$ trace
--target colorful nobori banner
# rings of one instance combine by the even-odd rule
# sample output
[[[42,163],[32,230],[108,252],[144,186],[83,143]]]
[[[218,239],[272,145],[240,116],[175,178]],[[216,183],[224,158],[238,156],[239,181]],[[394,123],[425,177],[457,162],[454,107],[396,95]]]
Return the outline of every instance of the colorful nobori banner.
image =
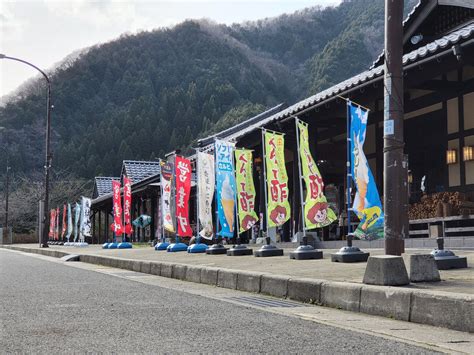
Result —
[[[160,160],[161,174],[161,208],[163,228],[168,232],[175,233],[175,220],[173,210],[174,212],[173,204],[174,202],[172,198],[172,181],[174,173],[174,165],[172,162]]]
[[[191,186],[191,177],[192,173],[191,162],[187,159],[177,155],[175,160],[176,172],[175,184],[176,192],[176,216],[178,228],[178,236],[182,237],[185,236],[192,236],[193,232],[190,224],[189,213],[189,201]]]
[[[67,225],[67,206],[68,205],[64,204],[63,209],[62,230],[61,237],[62,238],[64,238],[66,233]]]
[[[112,181],[113,203],[113,231],[116,236],[121,236],[123,232],[122,217],[121,195],[120,188],[120,182],[115,180]]]
[[[237,192],[239,226],[239,232],[242,233],[252,228],[258,220],[258,217],[255,211],[255,197],[256,193],[253,178],[253,170],[252,151],[245,149],[235,149],[235,164]]]
[[[351,174],[357,190],[353,204],[352,209],[357,215],[361,222],[354,233],[358,238],[369,240],[383,238],[383,220],[384,218],[382,206],[375,182],[367,160],[363,150],[363,146],[365,141],[368,116],[368,112],[360,107],[349,102],[350,116],[351,158]]]
[[[235,215],[235,195],[236,187],[233,163],[233,158],[234,144],[220,140],[215,140],[216,172],[216,188],[218,215],[221,228],[218,234],[223,237],[233,237],[234,233]]]
[[[55,230],[55,240],[59,240],[59,232],[60,210],[58,206],[56,209],[56,213]]]
[[[131,221],[131,205],[132,201],[131,184],[131,179],[126,176],[124,176],[123,181],[124,181],[123,194],[124,194],[123,198],[124,202],[123,209],[123,218],[124,230],[124,234],[128,235],[132,234],[133,231]]]
[[[307,124],[296,119],[297,125],[297,130],[299,145],[299,149],[301,168],[301,173],[306,185],[306,195],[304,204],[305,228],[308,229],[321,228],[327,226],[337,219],[337,217],[332,209],[328,207],[327,200],[324,194],[324,183],[317,165],[312,156],[309,145],[309,137]]]
[[[67,231],[66,238],[68,242],[69,242],[71,235],[73,231],[72,214],[71,205],[69,202],[67,205],[68,210],[67,223]]]
[[[50,223],[48,236],[52,239],[54,239],[55,235],[55,231],[56,213],[56,209],[51,209],[50,212]]]
[[[84,242],[84,237],[90,237],[92,228],[91,227],[90,213],[91,211],[91,199],[86,197],[82,197],[81,218],[81,222],[80,231],[81,241]]]
[[[80,204],[76,202],[75,206],[75,210],[74,229],[74,242],[78,242],[77,241],[79,237],[79,230],[81,214],[81,204]]]
[[[199,233],[202,237],[210,240],[213,236],[212,204],[214,196],[215,184],[215,171],[214,156],[210,154],[197,151],[197,167],[198,177],[197,175],[199,195],[198,201],[199,219],[202,228]]]
[[[284,150],[284,135],[275,132],[265,131],[264,135],[266,174],[265,178],[267,182],[267,193],[268,197],[267,206],[267,227],[274,227],[283,225],[290,217],[291,208],[288,200],[289,196],[288,179],[285,163]]]

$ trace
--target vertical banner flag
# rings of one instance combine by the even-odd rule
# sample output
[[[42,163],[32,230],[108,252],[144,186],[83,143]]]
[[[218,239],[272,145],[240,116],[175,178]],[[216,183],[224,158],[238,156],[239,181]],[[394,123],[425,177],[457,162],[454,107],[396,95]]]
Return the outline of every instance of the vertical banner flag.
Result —
[[[113,230],[116,236],[121,236],[123,232],[122,217],[121,195],[120,190],[120,182],[115,180],[112,181],[113,201],[113,210],[114,226]]]
[[[173,174],[174,166],[172,162],[161,161],[161,199],[162,207],[161,209],[163,225],[164,229],[172,233],[175,233],[175,226],[173,212],[172,204],[173,202],[171,196]]]
[[[382,206],[375,182],[367,160],[363,150],[363,146],[365,141],[368,116],[368,111],[350,103],[350,113],[351,125],[350,129],[351,141],[351,174],[357,190],[353,204],[352,209],[356,212],[360,222],[354,234],[361,239],[369,240],[383,238],[383,221],[384,217],[383,213]]]
[[[218,216],[221,228],[218,234],[224,237],[233,237],[234,233],[235,211],[235,195],[236,187],[233,163],[233,156],[234,144],[220,140],[216,140],[215,143],[216,165],[216,186]]]
[[[127,236],[128,235],[132,234],[133,230],[132,231],[131,216],[131,205],[132,201],[131,184],[131,180],[126,176],[124,176],[124,187],[123,191],[124,195],[124,208],[123,212],[124,222],[124,232]]]
[[[61,237],[61,238],[65,238],[64,237],[66,233],[67,225],[67,206],[68,205],[64,204],[63,209],[62,230]]]
[[[55,230],[55,239],[58,240],[59,240],[59,230],[60,210],[58,206],[56,209],[56,213]]]
[[[235,151],[237,198],[238,204],[239,232],[242,233],[252,228],[258,220],[258,217],[255,211],[255,197],[256,193],[253,178],[253,170],[252,151],[245,149],[236,149]]]
[[[81,219],[81,225],[80,234],[82,237],[82,241],[84,241],[84,237],[90,237],[91,235],[91,225],[90,216],[91,200],[90,198],[82,197]]]
[[[55,224],[56,218],[56,209],[51,209],[50,212],[50,219],[49,234],[48,234],[51,239],[54,239]]]
[[[306,188],[306,194],[304,210],[305,225],[306,229],[322,228],[330,224],[337,219],[336,215],[332,209],[328,207],[327,199],[324,194],[324,183],[317,165],[312,156],[309,146],[309,137],[307,124],[301,121],[297,120],[298,131],[299,135],[299,150],[302,176],[305,182]]]
[[[190,225],[189,214],[189,200],[191,188],[191,174],[192,176],[191,162],[187,159],[177,155],[175,160],[176,170],[176,178],[175,182],[176,194],[176,216],[178,223],[178,236],[192,236],[193,232]]]
[[[265,149],[266,171],[266,176],[268,193],[267,212],[267,227],[273,227],[280,226],[289,220],[291,211],[289,201],[288,177],[286,170],[284,152],[284,136],[281,134],[265,131]]]
[[[72,214],[71,205],[69,202],[67,205],[68,212],[67,221],[67,232],[66,237],[69,242],[69,240],[73,230],[72,218]]]
[[[215,185],[215,171],[214,156],[210,154],[201,152],[197,152],[197,163],[199,194],[199,218],[202,229],[199,233],[202,237],[210,240],[213,236],[212,204],[213,200]]]
[[[79,237],[79,228],[81,212],[81,206],[80,204],[76,202],[75,207],[75,212],[74,231],[74,242],[78,242],[77,241]]]

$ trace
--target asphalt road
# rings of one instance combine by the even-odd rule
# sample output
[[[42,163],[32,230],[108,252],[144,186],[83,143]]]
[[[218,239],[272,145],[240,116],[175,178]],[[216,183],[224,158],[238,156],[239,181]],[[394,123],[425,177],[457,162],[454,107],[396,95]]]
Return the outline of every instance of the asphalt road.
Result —
[[[281,315],[161,287],[145,284],[6,251],[0,249],[0,353],[19,352],[50,353],[99,353],[322,353],[427,353],[429,350],[375,336],[358,333],[287,316]]]

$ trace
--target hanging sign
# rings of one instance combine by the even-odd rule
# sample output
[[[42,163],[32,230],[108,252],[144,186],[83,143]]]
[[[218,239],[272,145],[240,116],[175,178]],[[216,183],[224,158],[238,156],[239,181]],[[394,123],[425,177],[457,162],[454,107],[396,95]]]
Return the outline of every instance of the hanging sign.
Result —
[[[128,235],[132,234],[133,231],[131,221],[131,205],[132,201],[131,184],[131,180],[126,176],[124,176],[124,186],[123,190],[124,196],[124,209],[123,213],[124,223],[124,232],[127,236]]]
[[[234,145],[231,143],[219,140],[215,140],[216,167],[216,188],[217,198],[218,216],[221,228],[218,234],[224,237],[233,237],[234,233],[235,213],[235,193],[236,189],[235,184],[235,180],[233,164],[233,156]]]
[[[191,173],[192,175],[191,162],[187,159],[180,156],[176,156],[175,162],[176,168],[175,177],[176,199],[176,215],[178,227],[178,236],[192,236],[193,234],[189,218],[189,201],[191,186]]]
[[[239,232],[242,233],[252,228],[258,220],[258,217],[255,211],[255,197],[256,193],[253,178],[253,170],[252,151],[244,149],[236,149],[235,151],[237,198],[238,204],[239,226]]]
[[[113,208],[114,224],[114,228],[113,230],[116,236],[121,236],[123,232],[122,217],[121,195],[120,190],[120,182],[118,181],[113,180],[112,182],[113,200]]]
[[[198,189],[199,191],[198,205],[199,211],[199,219],[202,230],[199,232],[202,237],[210,240],[213,236],[212,204],[214,195],[215,183],[215,171],[214,156],[210,154],[201,152],[197,152]]]
[[[382,206],[375,182],[366,157],[363,150],[363,146],[365,141],[368,116],[368,111],[361,108],[350,103],[350,112],[351,126],[350,130],[351,140],[351,174],[357,190],[352,207],[361,221],[354,234],[361,239],[370,240],[384,237],[383,226],[384,216]]]
[[[288,200],[289,196],[288,181],[284,157],[284,135],[266,131],[264,135],[265,137],[265,149],[266,175],[268,200],[267,205],[267,227],[274,227],[283,225],[290,217],[291,208]]]
[[[299,139],[299,150],[302,175],[306,186],[306,195],[304,208],[305,224],[306,229],[322,228],[330,224],[337,219],[337,217],[332,209],[328,207],[328,203],[324,193],[324,183],[317,165],[312,156],[310,151],[308,129],[307,124],[301,121],[297,120]]]
[[[173,209],[172,205],[173,201],[171,197],[174,166],[172,162],[161,161],[161,191],[162,197],[161,196],[162,210],[162,220],[164,229],[172,233],[175,233],[175,221],[173,213]]]

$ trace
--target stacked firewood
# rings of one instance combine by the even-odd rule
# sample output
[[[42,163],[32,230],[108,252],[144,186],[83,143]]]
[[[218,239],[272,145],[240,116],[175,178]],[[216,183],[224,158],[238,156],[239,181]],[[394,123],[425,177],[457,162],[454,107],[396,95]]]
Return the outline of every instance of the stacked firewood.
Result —
[[[441,192],[422,196],[421,201],[410,206],[409,211],[409,220],[432,218],[439,217],[447,217],[462,214],[470,214],[469,208],[474,210],[474,202],[467,201],[465,194],[458,192]]]

